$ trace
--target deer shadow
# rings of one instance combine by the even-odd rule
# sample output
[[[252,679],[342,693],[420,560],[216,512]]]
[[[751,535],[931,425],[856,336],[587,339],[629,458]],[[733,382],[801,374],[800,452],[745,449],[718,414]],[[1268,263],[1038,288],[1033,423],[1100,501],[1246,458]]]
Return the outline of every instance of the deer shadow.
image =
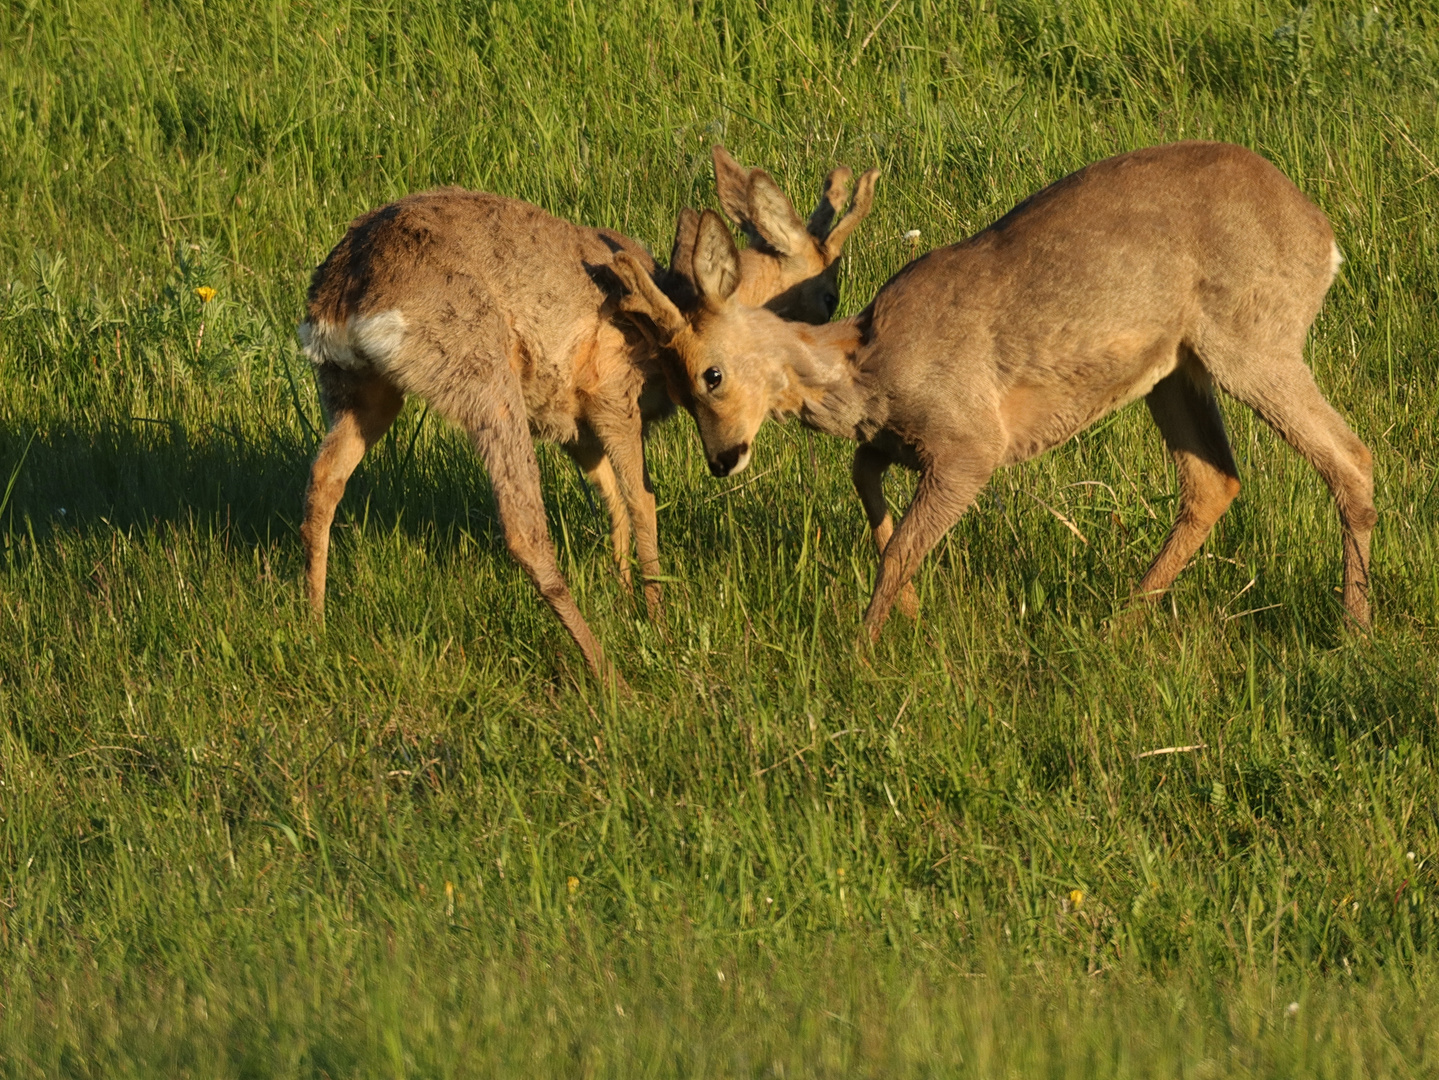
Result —
[[[0,521],[0,531],[29,532],[39,546],[63,534],[148,531],[167,524],[183,528],[200,522],[225,529],[231,541],[255,547],[291,544],[299,554],[298,533],[313,447],[296,433],[259,436],[222,424],[189,425],[176,421],[124,417],[47,425],[32,437],[18,425],[0,426],[0,495],[14,473],[9,498]],[[352,477],[337,521],[342,524],[362,516],[444,547],[458,543],[460,532],[504,555],[498,519],[483,469],[473,456],[456,468],[454,449],[467,453],[467,447],[440,446],[439,461],[424,453],[406,455],[400,441],[411,434],[398,425],[395,434],[378,444]]]

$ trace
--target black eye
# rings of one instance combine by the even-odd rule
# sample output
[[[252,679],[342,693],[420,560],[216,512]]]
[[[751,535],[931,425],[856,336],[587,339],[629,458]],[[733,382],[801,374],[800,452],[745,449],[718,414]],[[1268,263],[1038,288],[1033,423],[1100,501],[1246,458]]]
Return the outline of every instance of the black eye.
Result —
[[[704,372],[702,377],[708,390],[713,391],[719,386],[722,381],[722,372],[716,367],[711,367]]]
[[[832,293],[826,293],[823,299],[827,314],[832,316],[837,306],[838,297]]]

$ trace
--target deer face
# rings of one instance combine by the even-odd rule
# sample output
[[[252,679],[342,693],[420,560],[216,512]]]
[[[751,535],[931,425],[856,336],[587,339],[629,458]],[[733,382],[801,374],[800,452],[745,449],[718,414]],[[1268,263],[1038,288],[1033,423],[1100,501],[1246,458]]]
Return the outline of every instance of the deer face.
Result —
[[[729,304],[723,310],[707,312],[697,323],[672,341],[677,377],[686,380],[687,407],[695,419],[711,473],[718,478],[739,473],[748,465],[756,434],[790,385],[783,359],[787,324],[770,311]]]
[[[736,294],[737,302],[748,306],[763,307],[783,319],[817,325],[828,322],[833,316],[839,301],[838,271],[840,262],[836,259],[825,264],[817,244],[801,256],[781,259],[750,248],[740,252],[741,285]]]

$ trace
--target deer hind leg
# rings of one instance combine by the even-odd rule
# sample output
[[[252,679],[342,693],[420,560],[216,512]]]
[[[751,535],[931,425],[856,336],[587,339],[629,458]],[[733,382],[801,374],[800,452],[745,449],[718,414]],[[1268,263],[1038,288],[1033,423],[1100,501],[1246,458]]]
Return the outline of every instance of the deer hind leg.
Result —
[[[647,608],[651,619],[661,615],[660,565],[658,543],[656,502],[649,479],[644,456],[643,425],[636,405],[621,415],[594,419],[606,456],[611,463],[634,529],[635,547],[643,580]]]
[[[1299,350],[1279,350],[1213,371],[1222,388],[1251,407],[1322,475],[1336,502],[1343,529],[1343,602],[1348,612],[1361,629],[1370,627],[1369,576],[1371,537],[1377,518],[1373,500],[1372,454],[1321,394]]]
[[[572,637],[593,674],[603,682],[612,675],[598,643],[588,627],[560,571],[548,528],[541,488],[540,473],[521,398],[517,390],[505,400],[491,401],[481,416],[457,417],[468,432],[489,474],[508,549]]]
[[[892,462],[888,455],[870,444],[862,444],[856,449],[852,471],[852,479],[868,520],[880,560],[895,530],[883,493],[883,479]],[[912,581],[906,581],[899,591],[897,601],[901,613],[911,619],[917,618],[919,605]]]
[[[403,403],[403,394],[379,375],[354,373],[329,364],[317,368],[321,399],[332,422],[314,461],[306,494],[301,535],[305,553],[307,597],[314,613],[323,616],[330,533],[335,512],[348,480],[368,449],[373,446],[392,424]]]
[[[612,465],[603,447],[594,438],[582,438],[579,442],[568,444],[566,448],[590,482],[600,493],[610,519],[612,547],[619,579],[626,592],[633,591],[630,564],[631,530],[629,512]]]
[[[997,454],[967,441],[959,446],[947,448],[942,457],[937,456],[922,471],[914,499],[886,544],[875,589],[864,619],[871,641],[877,639],[901,590],[910,580],[925,556],[959,519],[991,476]]]
[[[1240,490],[1236,467],[1208,374],[1192,361],[1159,382],[1145,400],[1174,460],[1179,482],[1180,502],[1178,515],[1159,552],[1134,591],[1134,598],[1154,600],[1164,593],[1188,563]]]

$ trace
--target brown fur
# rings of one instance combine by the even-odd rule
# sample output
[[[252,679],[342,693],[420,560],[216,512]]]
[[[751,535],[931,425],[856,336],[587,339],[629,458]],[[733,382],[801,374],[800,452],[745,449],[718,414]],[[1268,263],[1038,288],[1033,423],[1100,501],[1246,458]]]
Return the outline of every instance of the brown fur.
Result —
[[[642,437],[648,425],[674,409],[651,338],[618,310],[610,260],[620,250],[656,286],[683,304],[695,296],[686,274],[696,224],[692,211],[681,217],[674,271],[661,270],[639,244],[617,233],[571,225],[519,200],[455,189],[414,194],[360,217],[313,275],[301,338],[315,366],[320,395],[331,425],[312,468],[302,529],[308,598],[315,612],[323,614],[330,528],[347,480],[364,454],[390,427],[407,393],[422,396],[436,411],[468,432],[489,473],[509,549],[572,636],[597,676],[607,671],[602,653],[559,572],[545,517],[533,438],[561,443],[600,492],[609,513],[619,574],[628,588],[631,529],[651,611],[659,604],[659,563],[654,498],[645,469]],[[849,229],[868,211],[874,176],[867,175],[843,221],[783,250],[751,249],[734,257],[747,278],[738,295],[781,316],[819,322],[829,318],[840,228]],[[722,184],[741,174],[757,202],[732,209],[742,224],[761,235],[805,229],[767,174],[743,170],[718,146],[714,162]],[[831,181],[848,170],[835,170],[820,197],[832,217],[844,192]]]
[[[693,270],[702,304],[685,316],[635,276],[637,264],[617,255],[633,308],[650,315],[677,359],[676,380],[690,381],[690,403],[713,471],[722,476],[742,469],[766,413],[797,413],[810,427],[859,440],[853,477],[882,555],[881,571],[864,621],[875,637],[924,556],[957,520],[995,469],[1042,453],[1129,401],[1143,395],[1176,463],[1181,495],[1178,519],[1135,594],[1153,598],[1167,589],[1240,489],[1213,389],[1215,384],[1253,408],[1317,469],[1334,494],[1344,528],[1344,604],[1358,626],[1369,626],[1369,551],[1374,519],[1371,455],[1319,392],[1302,356],[1304,339],[1338,267],[1339,255],[1326,217],[1268,162],[1244,148],[1220,143],[1188,142],[1136,151],[1093,164],[1034,195],[976,237],[928,254],[902,269],[859,316],[821,328],[797,328],[745,307],[725,290],[724,272],[734,259],[710,219],[701,220]],[[892,528],[880,486],[891,462],[913,467],[922,474],[913,501],[897,528]]]

